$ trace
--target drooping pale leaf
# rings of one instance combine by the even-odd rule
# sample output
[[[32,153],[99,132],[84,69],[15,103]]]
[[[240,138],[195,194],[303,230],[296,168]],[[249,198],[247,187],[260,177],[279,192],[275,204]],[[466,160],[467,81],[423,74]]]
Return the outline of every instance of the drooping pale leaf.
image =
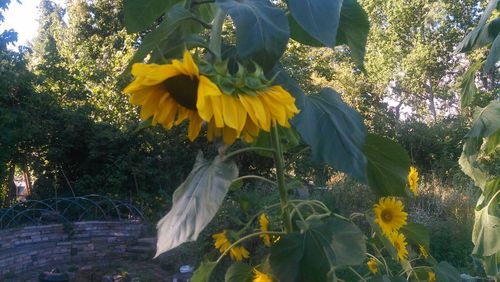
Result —
[[[500,35],[497,35],[496,38],[493,43],[483,68],[483,72],[488,72],[494,68],[496,63],[500,62]]]
[[[477,161],[482,142],[482,138],[467,138],[464,144],[462,153],[459,160],[459,163],[463,172],[467,175],[472,178],[476,186],[483,189],[485,184],[488,177],[488,174],[481,169]]]
[[[341,0],[325,0],[321,1],[311,0],[288,0],[288,7],[293,17],[302,28],[305,31],[311,36],[326,46],[334,48],[335,44],[337,32],[339,25],[342,2]]]
[[[496,178],[486,183],[483,195],[480,196],[475,212],[475,221],[472,234],[472,240],[474,245],[473,254],[480,256],[491,256],[499,252],[500,252],[500,219],[497,211],[500,204],[500,196],[497,194],[500,189],[500,178]]]
[[[462,280],[460,276],[460,274],[457,269],[456,270],[453,266],[446,262],[443,261],[438,264],[432,267],[436,275],[436,281],[449,282],[461,282]]]
[[[200,265],[193,274],[193,275],[190,280],[192,282],[210,282],[210,276],[217,264],[216,262],[209,261],[205,261],[200,264]]]
[[[166,11],[176,3],[180,2],[180,0],[124,0],[124,15],[125,25],[127,29],[127,32],[132,33],[142,31],[153,24],[153,22],[163,15]]]
[[[288,85],[289,89],[296,99],[296,104],[301,112],[292,119],[292,123],[303,139],[311,148],[312,152],[312,156],[315,161],[324,162],[339,170],[344,171],[360,181],[366,181],[365,173],[366,159],[362,151],[362,147],[365,139],[366,129],[363,123],[361,115],[342,101],[341,97],[334,90],[327,88],[323,89],[319,93],[310,95],[304,95],[298,87]]]
[[[233,263],[228,269],[226,272],[225,277],[225,282],[252,282],[253,278],[253,274],[252,270],[253,268],[249,265],[244,263],[236,262],[238,263]]]
[[[470,66],[468,70],[465,73],[462,78],[461,87],[461,107],[463,108],[471,104],[477,91],[475,80],[476,74],[483,64],[483,61],[478,61]]]
[[[496,254],[491,256],[486,256],[482,258],[483,262],[484,268],[486,275],[493,279],[495,279],[495,277],[498,277],[499,273],[498,265],[500,264],[500,252]]]
[[[429,231],[424,225],[416,223],[411,222],[401,228],[401,232],[405,235],[409,242],[420,245],[425,246],[428,251],[430,244],[430,238]]]
[[[486,147],[485,153],[488,155],[489,155],[496,151],[500,144],[500,130],[497,130],[496,132],[488,137]]]
[[[200,152],[193,169],[186,179],[176,190],[173,195],[173,204],[171,209],[168,214],[159,221],[157,226],[158,232],[157,252],[156,256],[172,249],[185,242],[196,240],[199,234],[212,219],[220,207],[232,181],[238,174],[238,170],[236,164],[230,160],[223,161],[220,157],[217,157],[211,162],[204,159]]]
[[[500,100],[492,100],[489,105],[484,108],[477,108],[474,114],[474,121],[471,130],[467,133],[466,138],[477,137],[488,137],[500,128]]]
[[[367,165],[366,169],[368,181],[370,186],[378,196],[406,196],[405,188],[410,164],[408,155],[404,148],[395,142],[387,138],[373,134],[367,134],[365,141],[364,150],[367,160]]]
[[[364,69],[364,59],[366,51],[366,46],[369,30],[369,22],[367,14],[359,3],[355,0],[343,0],[340,16],[340,22],[337,34],[337,40],[336,45],[347,44],[349,47],[351,52],[351,56],[354,62],[360,69]]]
[[[256,62],[266,70],[270,70],[276,63],[285,51],[290,32],[286,16],[283,10],[273,7],[270,1],[266,0],[216,0],[216,4],[223,10],[229,14],[236,28],[236,48],[237,54],[242,60],[250,59]]]
[[[357,226],[349,222],[340,220],[335,218],[331,218],[324,221],[315,220],[307,221],[303,226],[304,228],[301,233],[293,233],[283,236],[276,244],[271,247],[269,261],[271,269],[275,277],[280,281],[309,281],[313,282],[328,281],[328,273],[334,266],[357,265],[362,263],[365,258],[366,248],[364,236]]]

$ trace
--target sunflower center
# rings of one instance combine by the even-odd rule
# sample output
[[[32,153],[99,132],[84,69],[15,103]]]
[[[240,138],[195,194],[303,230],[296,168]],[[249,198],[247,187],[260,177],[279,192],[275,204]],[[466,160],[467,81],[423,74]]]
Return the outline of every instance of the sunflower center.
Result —
[[[381,214],[381,217],[384,222],[388,222],[392,221],[393,217],[392,213],[388,210],[383,210]]]
[[[197,94],[198,87],[199,81],[197,78],[192,78],[186,75],[180,75],[169,78],[162,84],[165,88],[175,100],[179,104],[191,110],[196,110]]]

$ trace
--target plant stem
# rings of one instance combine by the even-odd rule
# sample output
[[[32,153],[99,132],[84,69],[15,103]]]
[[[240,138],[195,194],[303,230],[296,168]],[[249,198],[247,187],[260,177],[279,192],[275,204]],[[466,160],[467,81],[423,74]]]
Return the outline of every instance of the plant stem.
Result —
[[[261,180],[262,181],[270,184],[275,186],[276,184],[276,183],[264,177],[255,175],[246,175],[233,179],[232,183],[240,180],[251,179]]]
[[[222,9],[218,8],[217,8],[212,25],[210,36],[209,49],[214,53],[216,57],[216,61],[220,61],[221,59],[221,46],[222,40],[221,36],[222,34],[222,29],[226,14]]]
[[[265,234],[274,235],[284,235],[283,232],[263,231],[259,232],[258,232],[250,234],[241,238],[235,242],[230,245],[230,247],[225,250],[219,257],[216,262],[217,265],[222,259],[230,250],[232,248],[242,242],[250,238],[258,236]]]
[[[227,153],[224,157],[224,159],[227,159],[241,153],[249,151],[267,151],[274,152],[275,150],[270,148],[260,147],[247,147],[245,148],[240,149]]]
[[[279,137],[278,129],[275,125],[271,131],[271,137],[274,150],[274,156],[276,169],[276,173],[278,188],[280,197],[280,201],[283,223],[284,221],[285,232],[289,233],[293,231],[291,219],[290,214],[288,208],[288,204],[287,193],[285,183],[285,175],[284,170],[285,170],[283,154]]]

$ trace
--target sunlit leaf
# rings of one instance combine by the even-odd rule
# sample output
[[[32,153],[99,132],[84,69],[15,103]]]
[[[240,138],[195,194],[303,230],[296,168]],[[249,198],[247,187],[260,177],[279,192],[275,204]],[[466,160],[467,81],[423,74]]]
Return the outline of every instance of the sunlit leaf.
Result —
[[[495,67],[496,63],[500,61],[500,35],[497,35],[496,38],[493,43],[487,58],[484,66],[483,69],[484,72],[488,72]]]
[[[233,179],[237,177],[238,171],[236,164],[232,161],[228,160],[223,161],[220,157],[216,157],[212,162],[205,160],[200,152],[193,169],[186,179],[176,190],[173,195],[173,204],[171,209],[168,214],[159,221],[157,226],[158,230],[157,256],[167,251],[172,249],[185,242],[196,240],[199,234],[212,219],[218,210],[229,188]]]
[[[200,264],[200,265],[196,270],[190,280],[192,282],[210,282],[210,276],[217,264],[216,262],[206,261]]]
[[[500,252],[500,232],[500,219],[497,212],[500,201],[500,195],[496,193],[500,190],[500,178],[496,178],[486,183],[484,189],[483,195],[479,198],[475,213],[475,221],[472,234],[472,240],[474,244],[473,254],[480,256],[491,256],[499,252]]]
[[[467,133],[466,138],[479,137],[488,137],[499,129],[500,129],[500,100],[492,100],[489,105],[484,108],[479,108],[475,110],[474,117],[474,121],[471,130]]]
[[[252,268],[250,265],[243,263],[233,263],[228,269],[226,272],[225,277],[225,282],[252,282],[253,278]]]
[[[430,238],[429,231],[424,225],[416,223],[411,222],[401,228],[401,231],[405,236],[408,240],[410,242],[414,244],[419,245],[425,246],[427,250],[429,249],[430,245]]]
[[[463,108],[471,104],[477,91],[475,80],[476,74],[483,64],[483,61],[479,61],[471,65],[468,69],[463,76],[461,84],[461,107]]]

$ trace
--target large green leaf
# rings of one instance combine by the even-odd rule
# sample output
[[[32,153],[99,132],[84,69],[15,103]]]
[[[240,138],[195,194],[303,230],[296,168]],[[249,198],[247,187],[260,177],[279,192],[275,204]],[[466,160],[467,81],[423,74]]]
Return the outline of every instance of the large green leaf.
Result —
[[[460,276],[460,274],[457,269],[456,269],[448,263],[443,261],[438,264],[432,267],[436,275],[436,280],[440,282],[461,282],[462,280]]]
[[[181,0],[124,0],[124,11],[125,25],[129,33],[139,32],[144,30],[150,26],[171,7],[177,3]]]
[[[273,7],[270,1],[266,0],[216,0],[216,4],[222,9],[229,14],[236,28],[236,48],[237,54],[242,60],[250,59],[256,62],[266,70],[270,70],[276,63],[285,51],[290,32],[286,16],[283,10]]]
[[[369,30],[369,23],[368,16],[359,3],[355,0],[343,0],[340,16],[340,22],[337,34],[337,45],[346,44],[349,46],[351,52],[351,56],[354,62],[359,68],[364,69],[364,59],[366,51],[366,46]]]
[[[499,129],[500,129],[500,100],[492,100],[489,105],[484,108],[479,108],[475,110],[474,117],[474,121],[471,129],[465,137],[468,138],[479,137],[477,138],[487,137],[491,135]]]
[[[288,0],[288,7],[293,17],[300,26],[311,36],[326,46],[333,48],[335,46],[337,31],[339,25],[342,2],[341,0],[324,0],[320,1],[312,0]]]
[[[316,47],[323,47],[324,45],[306,32],[297,22],[289,12],[287,13],[287,17],[289,24],[290,28],[291,38],[300,43],[311,46]]]
[[[496,151],[497,149],[500,145],[500,130],[497,130],[496,132],[488,137],[486,147],[485,153],[488,155],[489,155]]]
[[[484,46],[495,39],[494,31],[490,31],[486,22],[497,5],[500,1],[500,0],[490,0],[488,5],[482,15],[479,22],[477,27],[475,28],[469,33],[466,36],[462,41],[457,47],[457,52],[467,52]]]
[[[477,91],[475,80],[477,72],[481,67],[483,65],[483,61],[478,61],[470,66],[469,68],[465,73],[462,78],[461,87],[461,107],[463,108],[471,104]]]
[[[292,123],[303,139],[311,148],[312,152],[312,156],[315,161],[325,162],[334,168],[345,172],[361,181],[366,181],[365,175],[366,159],[362,151],[362,147],[365,139],[366,129],[363,123],[361,115],[342,101],[340,95],[333,90],[328,88],[323,89],[319,93],[310,95],[305,95],[296,87],[290,86],[290,90],[296,99],[296,104],[301,112],[292,119]]]
[[[231,265],[226,272],[225,277],[225,282],[252,282],[253,278],[252,268],[249,264],[241,263],[238,262]]]
[[[499,60],[500,62],[500,35],[497,35],[496,38],[493,43],[487,58],[484,66],[483,69],[484,72],[488,72],[495,67],[495,65]]]
[[[408,172],[410,164],[409,158],[407,152],[397,143],[387,138],[373,134],[368,134],[366,137],[364,147],[364,151],[368,160],[366,170],[368,181],[370,186],[378,196],[405,196],[406,194],[405,190]]]
[[[227,160],[224,161],[218,156],[211,162],[204,159],[200,152],[193,169],[186,179],[176,190],[173,195],[173,204],[171,209],[168,214],[159,221],[157,226],[158,230],[157,256],[162,253],[172,249],[185,242],[196,240],[199,234],[212,219],[220,207],[232,181],[238,174],[238,170],[236,165],[233,161]]]
[[[467,138],[464,144],[462,153],[459,160],[459,163],[463,172],[467,175],[472,178],[476,186],[483,189],[486,182],[489,176],[486,172],[482,170],[477,161],[480,151],[482,140],[482,138]]]
[[[473,254],[480,256],[491,256],[499,252],[500,252],[500,219],[497,212],[500,208],[500,196],[497,191],[500,191],[500,177],[486,182],[483,194],[479,198],[475,213],[475,221],[472,236],[472,240],[474,244]]]
[[[416,223],[411,222],[401,228],[401,231],[405,236],[411,243],[420,245],[425,246],[428,251],[430,244],[430,238],[429,231],[424,225]]]
[[[198,268],[197,268],[192,277],[190,280],[192,282],[210,282],[210,276],[217,264],[216,262],[208,261],[204,262],[202,262]]]
[[[318,220],[307,221],[301,225],[303,229],[300,233],[293,233],[285,235],[271,248],[269,260],[271,269],[275,277],[280,281],[305,281],[317,282],[328,281],[329,273],[335,266],[356,265],[361,264],[365,258],[366,250],[365,239],[363,234],[355,224],[334,218],[330,218],[322,222]]]

